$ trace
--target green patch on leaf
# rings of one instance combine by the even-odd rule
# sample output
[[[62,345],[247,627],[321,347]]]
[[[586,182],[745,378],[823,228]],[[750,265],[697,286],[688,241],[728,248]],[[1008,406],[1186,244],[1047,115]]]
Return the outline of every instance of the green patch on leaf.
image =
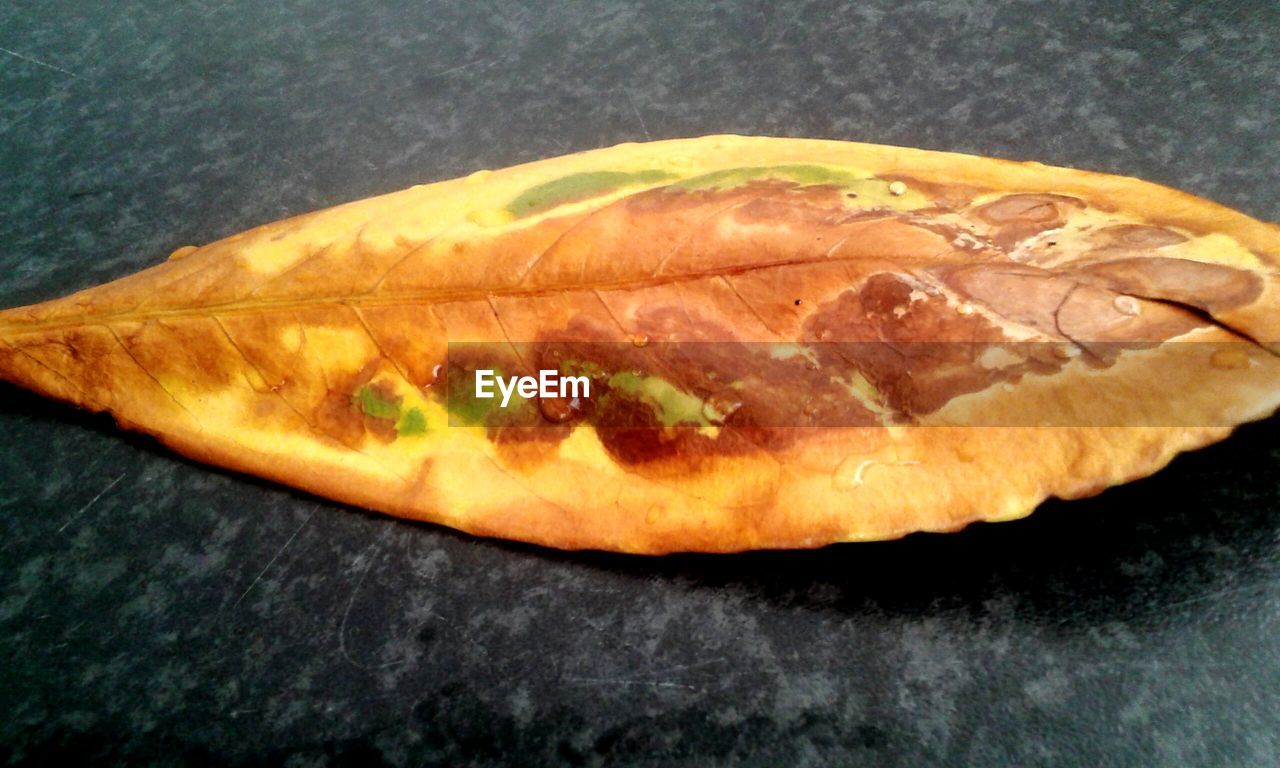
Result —
[[[571,359],[563,359],[558,362],[558,369],[563,375],[576,376],[586,376],[592,379],[597,379],[603,377],[605,373],[604,369],[597,363],[591,361]]]
[[[398,435],[403,436],[421,435],[427,433],[427,425],[425,417],[422,411],[415,406],[404,411],[397,422],[395,427]]]
[[[447,375],[448,384],[445,390],[445,405],[449,415],[449,426],[485,426],[500,408],[500,397],[488,398],[476,398],[475,393],[475,372],[462,367],[450,366]],[[498,365],[492,365],[496,377],[503,377],[503,371]],[[512,404],[518,398],[512,396]],[[493,391],[497,392],[496,384]]]
[[[773,179],[792,181],[804,185],[814,185],[827,184],[842,186],[866,180],[865,175],[819,165],[805,164],[745,167],[722,170],[690,178],[673,184],[673,188],[688,189],[722,189],[740,186],[754,180]]]
[[[630,186],[657,183],[675,178],[674,174],[661,170],[651,169],[633,172],[604,171],[577,173],[532,187],[518,196],[505,207],[515,218],[539,213],[569,202],[575,202]]]
[[[353,394],[352,399],[353,404],[358,406],[364,414],[373,418],[395,420],[400,416],[400,403],[388,398],[371,386],[366,385],[361,387]]]
[[[838,187],[848,193],[850,205],[867,208],[888,208],[898,210],[915,210],[930,205],[930,198],[908,187],[895,196],[890,188],[891,182],[879,178],[868,177],[865,173],[814,164],[791,164],[787,165],[745,167],[722,170],[682,180],[671,185],[673,189],[701,190],[706,189],[729,189],[755,181],[770,179],[794,182],[802,186],[827,185]]]
[[[356,406],[368,417],[396,422],[394,426],[398,436],[426,434],[427,429],[426,418],[422,411],[417,407],[402,408],[399,397],[380,390],[375,385],[366,385],[359,388],[352,396],[352,403]]]
[[[664,378],[656,376],[643,376],[630,372],[621,372],[613,375],[609,381],[609,387],[639,397],[653,406],[660,422],[667,427],[683,424],[706,426],[711,424],[704,414],[704,403],[702,399],[677,388]]]
[[[446,405],[449,415],[451,425],[464,426],[476,426],[485,424],[489,416],[497,407],[498,403],[496,399],[477,399],[467,386],[449,390]]]

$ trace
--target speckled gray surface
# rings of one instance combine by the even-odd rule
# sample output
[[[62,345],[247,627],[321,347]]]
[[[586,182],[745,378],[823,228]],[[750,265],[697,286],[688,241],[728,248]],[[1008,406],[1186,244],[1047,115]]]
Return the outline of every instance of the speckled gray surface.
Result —
[[[0,401],[0,757],[19,764],[67,755],[107,762],[322,764],[819,765],[841,764],[1280,765],[1280,420],[1258,423],[1150,478],[1079,503],[1050,503],[1029,520],[944,535],[810,552],[653,559],[547,552],[390,520],[187,462],[96,418],[3,387]],[[133,272],[183,244],[205,242],[265,221],[421,182],[619,141],[728,132],[844,138],[984,153],[1137,175],[1185,188],[1273,221],[1279,217],[1280,8],[1273,3],[1022,3],[573,4],[523,9],[507,3],[423,3],[404,8],[356,0],[348,3],[3,3],[0,17],[0,306],[35,301]]]

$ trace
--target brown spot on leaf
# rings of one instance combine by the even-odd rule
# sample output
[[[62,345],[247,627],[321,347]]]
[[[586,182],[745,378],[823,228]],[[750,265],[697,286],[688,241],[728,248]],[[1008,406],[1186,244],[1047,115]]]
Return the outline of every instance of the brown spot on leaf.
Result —
[[[1227,266],[1182,259],[1158,257],[1129,258],[1089,265],[1082,268],[1083,273],[1097,279],[1114,290],[1148,298],[1177,302],[1212,312],[1218,312],[1255,301],[1263,290],[1263,281],[1256,273]]]
[[[1052,194],[1012,194],[978,207],[973,213],[980,219],[993,226],[992,240],[1005,250],[1012,249],[1018,242],[1041,232],[1060,227],[1064,224],[1071,208],[1082,209],[1086,207],[1084,202],[1074,197]]]
[[[1048,335],[1058,335],[1054,314],[1057,308],[1079,281],[1073,278],[1028,265],[999,263],[937,269],[935,273],[946,284],[962,296],[979,302],[1010,321],[1033,328]]]
[[[1177,232],[1161,227],[1133,224],[1120,224],[1103,228],[1097,234],[1109,244],[1122,247],[1141,249],[1153,249],[1185,242],[1187,237]]]
[[[558,444],[569,436],[571,429],[570,424],[551,426],[506,426],[491,428],[486,431],[487,437],[494,445],[499,463],[509,469],[526,472],[536,468],[556,458]]]
[[[377,372],[380,360],[374,359],[357,372],[334,378],[312,415],[312,420],[317,430],[352,448],[359,448],[367,432],[389,442],[395,438],[394,420],[368,418],[357,403],[353,402],[353,394],[368,384]],[[378,393],[395,396],[388,390],[383,389]]]
[[[1161,342],[1206,325],[1206,321],[1193,313],[1178,307],[1158,302],[1138,302],[1136,312],[1132,312],[1125,304],[1116,302],[1116,292],[1087,285],[1080,285],[1071,292],[1056,312],[1057,325],[1061,333],[1091,353],[1097,361],[1110,361],[1122,350],[1149,348]]]
[[[932,412],[960,394],[978,391],[1001,381],[1014,380],[1026,372],[1054,370],[1063,364],[1048,348],[1011,343],[1000,328],[978,314],[960,314],[941,293],[916,279],[893,273],[880,273],[867,280],[860,288],[846,292],[807,321],[805,331],[810,338],[845,342],[815,345],[823,368],[853,367],[871,383],[884,399],[885,404],[903,417]],[[999,366],[988,362],[992,349],[999,351]]]

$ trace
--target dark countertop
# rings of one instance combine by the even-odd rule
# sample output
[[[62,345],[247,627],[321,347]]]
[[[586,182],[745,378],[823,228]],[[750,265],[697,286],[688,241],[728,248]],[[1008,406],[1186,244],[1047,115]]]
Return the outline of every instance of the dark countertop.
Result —
[[[110,424],[5,386],[0,400],[0,759],[21,763],[67,755],[119,762],[196,763],[802,765],[856,764],[1280,765],[1280,418],[1246,426],[1222,444],[1180,458],[1156,476],[1077,503],[1049,502],[1030,519],[943,535],[806,552],[650,559],[539,550],[391,520],[186,461]],[[1280,6],[1273,3],[1000,3],[586,4],[521,9],[507,3],[421,3],[405,9],[361,0],[345,3],[4,3],[0,17],[0,306],[45,299],[154,265],[177,246],[209,241],[273,219],[434,179],[622,141],[728,132],[843,138],[981,153],[1141,176],[1204,195],[1265,219],[1279,219]]]

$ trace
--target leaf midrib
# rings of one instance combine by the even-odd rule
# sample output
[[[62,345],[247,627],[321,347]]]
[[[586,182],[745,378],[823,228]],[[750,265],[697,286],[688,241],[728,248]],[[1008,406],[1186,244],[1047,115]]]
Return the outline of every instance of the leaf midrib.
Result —
[[[818,259],[784,259],[668,275],[659,275],[623,280],[530,287],[516,286],[493,289],[455,289],[347,296],[310,297],[303,299],[236,301],[224,303],[135,312],[84,314],[54,322],[26,321],[0,323],[0,338],[91,325],[115,324],[156,319],[255,314],[342,306],[363,307],[442,304],[471,301],[486,301],[491,298],[551,296],[565,293],[637,289],[745,274],[763,270],[807,265],[848,263],[868,260],[863,255]],[[919,261],[930,262],[937,255],[921,256]]]

